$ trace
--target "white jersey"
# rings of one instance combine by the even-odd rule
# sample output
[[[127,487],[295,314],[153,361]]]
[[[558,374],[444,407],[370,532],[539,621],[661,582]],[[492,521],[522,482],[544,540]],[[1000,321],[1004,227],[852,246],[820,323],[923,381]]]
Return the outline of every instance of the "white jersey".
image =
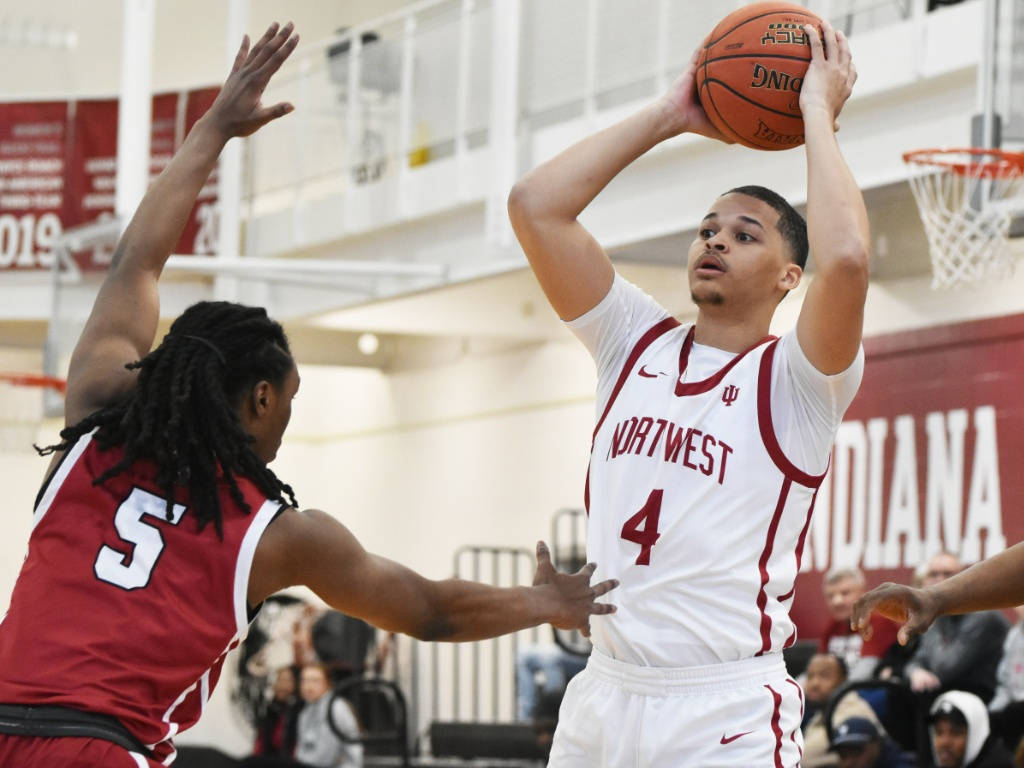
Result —
[[[838,388],[818,372],[817,396],[794,410],[819,415],[808,439],[795,441],[792,414],[780,420],[773,411],[773,372],[778,366],[780,341],[769,336],[739,356],[693,345],[694,327],[681,325],[638,289],[617,277],[611,294],[594,310],[568,325],[590,345],[600,361],[599,412],[587,481],[588,558],[598,564],[595,580],[617,578],[621,584],[614,594],[617,613],[591,620],[594,647],[611,658],[642,666],[683,667],[733,661],[781,651],[797,639],[789,608],[816,493],[824,476],[834,432],[858,384],[862,365],[861,355]],[[811,455],[801,455],[802,470],[784,452],[776,435],[778,421],[785,423],[788,442],[811,443]],[[812,387],[788,387],[804,401]],[[620,336],[610,345],[593,336]]]

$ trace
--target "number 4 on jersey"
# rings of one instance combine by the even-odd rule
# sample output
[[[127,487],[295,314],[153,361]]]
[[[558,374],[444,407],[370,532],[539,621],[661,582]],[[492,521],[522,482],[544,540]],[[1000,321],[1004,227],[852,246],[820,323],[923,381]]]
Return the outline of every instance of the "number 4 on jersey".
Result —
[[[659,538],[658,527],[663,494],[663,490],[657,489],[652,491],[643,507],[625,522],[620,535],[622,539],[638,544],[642,548],[636,560],[637,565],[650,565],[651,550]]]

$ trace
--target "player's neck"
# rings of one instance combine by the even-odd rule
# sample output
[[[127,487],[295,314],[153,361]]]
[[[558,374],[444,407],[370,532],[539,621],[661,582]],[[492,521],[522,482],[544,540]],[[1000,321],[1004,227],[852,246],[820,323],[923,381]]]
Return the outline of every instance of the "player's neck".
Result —
[[[715,308],[701,307],[698,312],[694,336],[694,343],[712,347],[736,354],[743,352],[751,347],[768,335],[770,316],[767,320],[749,317],[737,318],[734,313],[715,312]]]

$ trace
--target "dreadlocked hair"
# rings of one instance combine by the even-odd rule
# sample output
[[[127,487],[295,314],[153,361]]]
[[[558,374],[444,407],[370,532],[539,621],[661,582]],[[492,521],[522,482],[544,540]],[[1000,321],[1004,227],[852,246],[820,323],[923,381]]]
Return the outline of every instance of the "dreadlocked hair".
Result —
[[[231,497],[247,514],[251,512],[235,479],[239,475],[250,479],[268,498],[298,507],[291,487],[279,480],[253,450],[254,438],[245,432],[237,412],[254,385],[263,380],[281,388],[294,364],[284,329],[261,308],[226,302],[200,302],[189,307],[175,322],[159,347],[140,360],[125,367],[140,371],[132,394],[122,402],[100,410],[60,432],[61,443],[38,450],[42,455],[69,448],[82,436],[96,429],[95,440],[102,451],[121,444],[125,453],[121,461],[93,481],[95,486],[131,467],[137,460],[150,459],[157,468],[156,481],[167,499],[166,515],[170,521],[177,488],[185,487],[200,530],[212,521],[219,537],[223,538],[222,515],[218,494],[218,469],[228,484]]]

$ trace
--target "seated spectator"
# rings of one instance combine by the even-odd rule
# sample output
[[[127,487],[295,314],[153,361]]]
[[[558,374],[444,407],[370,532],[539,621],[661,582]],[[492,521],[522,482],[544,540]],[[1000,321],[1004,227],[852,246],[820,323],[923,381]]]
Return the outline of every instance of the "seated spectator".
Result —
[[[253,755],[292,756],[296,742],[297,715],[301,708],[298,692],[295,669],[289,665],[278,670],[274,677],[270,700],[258,719],[256,737],[253,751]]]
[[[849,671],[850,680],[858,680],[871,678],[879,662],[896,642],[898,625],[877,614],[873,614],[870,620],[872,631],[870,640],[864,641],[860,633],[853,631],[850,626],[850,617],[854,603],[865,591],[865,579],[862,572],[855,568],[834,568],[824,575],[823,590],[826,603],[832,618],[819,642],[819,652],[833,654],[843,659]]]
[[[805,701],[804,719],[801,726],[804,738],[804,749],[801,764],[802,768],[821,768],[838,765],[838,756],[831,751],[824,716],[825,709],[833,695],[847,680],[846,665],[840,657],[830,654],[817,654],[810,659],[806,668],[804,685]],[[842,697],[833,714],[833,722],[840,723],[854,717],[867,719],[875,724],[880,732],[884,732],[871,706],[858,694],[851,692]]]
[[[973,694],[960,691],[949,691],[939,696],[931,708],[929,718],[929,732],[935,768],[1014,768],[1012,757],[998,738],[990,732],[988,713],[982,700]]]
[[[238,768],[363,768],[363,749],[361,744],[339,738],[331,727],[329,717],[333,716],[334,722],[345,735],[354,739],[360,736],[361,730],[350,705],[343,699],[333,696],[327,669],[321,663],[310,663],[303,666],[300,673],[299,691],[304,703],[297,720],[294,757],[261,755],[251,756],[241,761]]]
[[[528,645],[518,650],[516,657],[517,694],[517,716],[520,721],[529,721],[535,719],[535,709],[538,699],[538,694],[563,693],[570,679],[580,672],[586,666],[588,657],[567,651],[554,642],[549,643]]]
[[[973,692],[986,702],[992,699],[996,684],[996,674],[1009,624],[1000,611],[982,611],[975,613],[942,616],[935,620],[928,632],[922,634],[919,646],[907,664],[907,674],[911,688],[929,701],[941,691],[953,690]],[[923,582],[925,587],[937,584],[959,573],[963,569],[958,557],[948,552],[941,552],[928,560]]]
[[[340,740],[330,726],[329,717],[333,717],[334,722],[346,737],[356,738],[360,737],[360,728],[350,705],[344,699],[332,697],[330,680],[327,668],[322,663],[306,664],[302,669],[300,677],[300,694],[305,703],[298,717],[295,757],[302,764],[316,768],[363,768],[363,749],[360,743]]]
[[[838,755],[838,768],[915,768],[916,762],[915,756],[901,749],[898,745],[882,733],[872,721],[857,716],[840,722],[835,728],[830,748]]]
[[[1010,629],[1004,642],[1002,657],[997,672],[997,683],[995,695],[989,703],[990,718],[993,729],[1001,735],[1007,747],[1012,751],[1016,750],[1024,734],[1024,606],[1018,606],[1015,610],[1019,620]]]

